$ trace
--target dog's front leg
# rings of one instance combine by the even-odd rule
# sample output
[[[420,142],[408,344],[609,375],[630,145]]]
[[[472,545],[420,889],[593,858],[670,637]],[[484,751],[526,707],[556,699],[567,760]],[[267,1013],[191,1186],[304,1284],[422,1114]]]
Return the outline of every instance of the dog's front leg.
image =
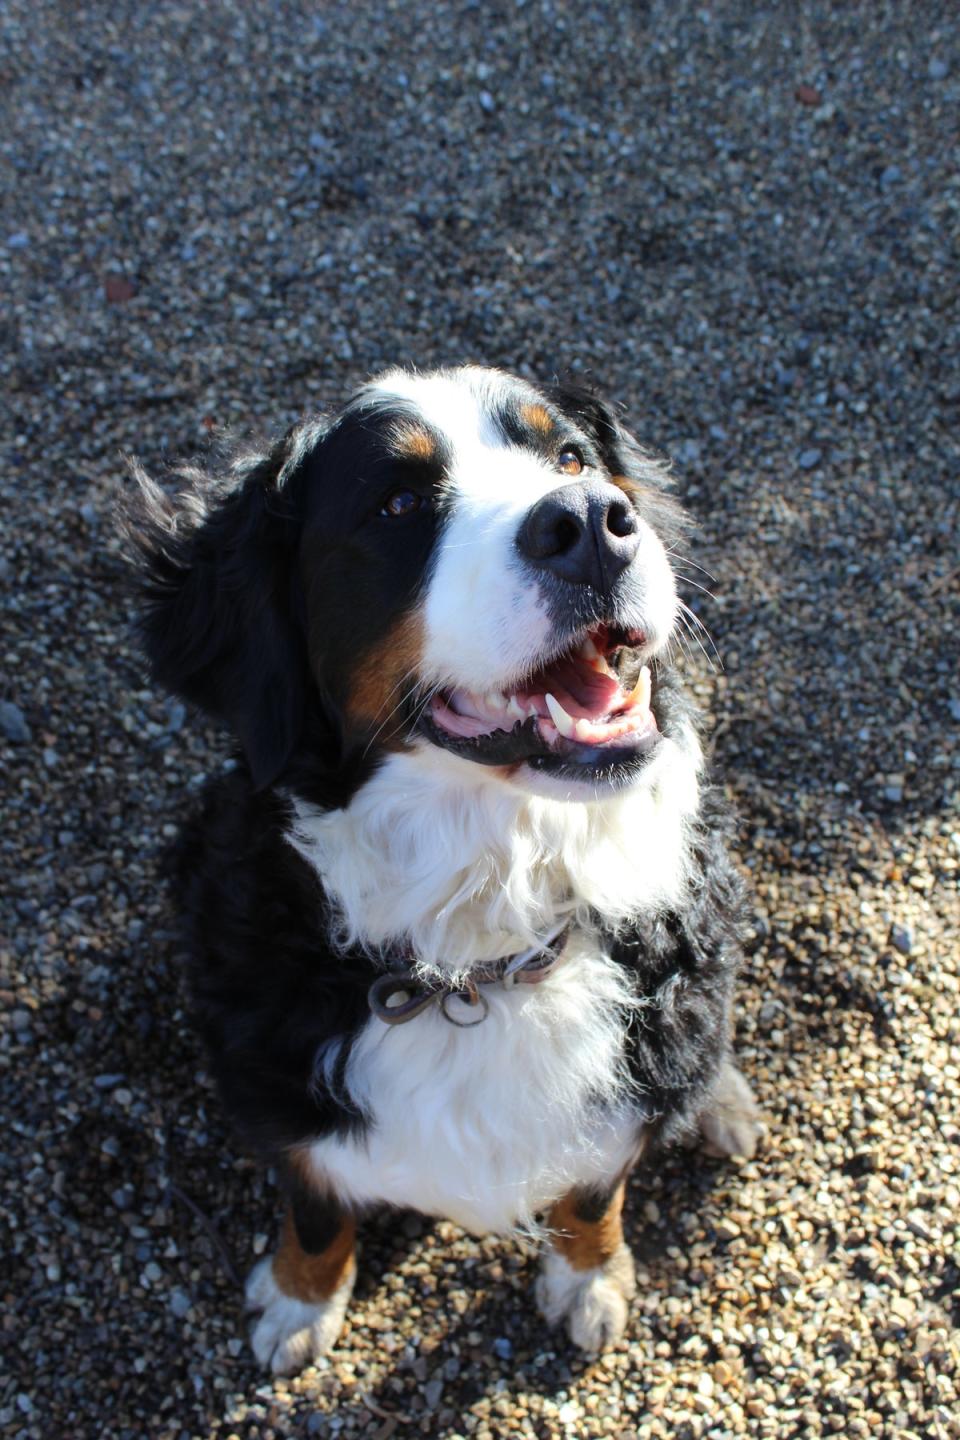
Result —
[[[537,1301],[546,1320],[553,1325],[565,1319],[570,1337],[578,1347],[593,1353],[617,1341],[623,1333],[627,1318],[627,1303],[635,1288],[633,1258],[623,1238],[621,1218],[626,1183],[621,1180],[608,1190],[573,1190],[553,1206],[548,1217],[549,1243],[543,1255],[537,1286]]]
[[[246,1287],[247,1306],[262,1312],[253,1327],[252,1343],[257,1359],[278,1374],[293,1374],[329,1351],[338,1337],[353,1288],[356,1272],[355,1251],[356,1221],[332,1196],[322,1195],[299,1179],[291,1182],[291,1206],[284,1223],[280,1246],[275,1254],[259,1262],[250,1275]]]

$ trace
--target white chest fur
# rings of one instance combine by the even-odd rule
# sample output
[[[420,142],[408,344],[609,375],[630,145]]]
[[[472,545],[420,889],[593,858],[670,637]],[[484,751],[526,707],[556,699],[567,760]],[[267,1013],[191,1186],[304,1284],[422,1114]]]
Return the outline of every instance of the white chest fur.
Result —
[[[632,1000],[619,969],[598,951],[596,941],[575,936],[566,959],[544,985],[485,988],[491,1011],[485,1021],[470,1029],[458,1029],[433,1009],[402,1026],[388,1026],[372,1018],[356,1043],[348,1071],[349,1091],[369,1111],[374,1123],[361,1139],[317,1141],[311,1152],[316,1167],[343,1197],[357,1203],[382,1201],[448,1217],[475,1233],[533,1226],[533,1216],[574,1185],[609,1179],[628,1163],[637,1146],[643,1116],[622,1069],[625,1023]]]
[[[405,939],[425,974],[456,975],[477,962],[519,952],[566,917],[579,923],[562,964],[541,985],[484,988],[491,1012],[475,1029],[457,1029],[433,1008],[404,1025],[388,1026],[372,1017],[353,1046],[346,1077],[348,1090],[372,1122],[359,1139],[322,1139],[311,1148],[315,1167],[343,1198],[358,1204],[386,1202],[452,1218],[476,1233],[532,1225],[535,1214],[576,1184],[612,1179],[627,1164],[639,1141],[643,1110],[624,1073],[623,1048],[629,1008],[638,1003],[624,971],[610,960],[592,928],[591,911],[615,925],[642,910],[676,904],[685,885],[689,827],[697,805],[698,746],[691,733],[683,742],[665,741],[639,786],[599,802],[558,800],[530,795],[475,766],[427,747],[391,757],[343,811],[323,813],[295,802],[291,841],[321,876],[344,947],[360,945],[373,952]],[[332,1068],[336,1047],[320,1061]]]
[[[293,799],[294,822],[288,838],[317,872],[336,910],[333,922],[342,947],[361,946],[373,952],[404,940],[427,971],[462,972],[472,964],[523,951],[565,918],[578,917],[585,925],[593,911],[613,926],[642,911],[675,905],[685,884],[689,826],[698,804],[699,745],[691,730],[679,740],[665,740],[643,773],[642,783],[596,800],[563,800],[530,794],[487,769],[424,744],[390,757],[344,810],[324,812]]]

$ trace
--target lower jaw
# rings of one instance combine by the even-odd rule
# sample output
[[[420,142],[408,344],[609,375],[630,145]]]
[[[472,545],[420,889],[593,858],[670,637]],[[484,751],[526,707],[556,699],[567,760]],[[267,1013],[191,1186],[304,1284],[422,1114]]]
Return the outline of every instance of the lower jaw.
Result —
[[[428,715],[420,722],[420,730],[431,743],[473,762],[514,772],[526,767],[536,774],[566,781],[577,781],[616,787],[629,784],[646,766],[663,738],[657,728],[602,745],[590,745],[565,739],[555,748],[547,748],[537,734],[535,719],[531,719],[509,732],[500,731],[474,738],[453,736],[442,730]]]

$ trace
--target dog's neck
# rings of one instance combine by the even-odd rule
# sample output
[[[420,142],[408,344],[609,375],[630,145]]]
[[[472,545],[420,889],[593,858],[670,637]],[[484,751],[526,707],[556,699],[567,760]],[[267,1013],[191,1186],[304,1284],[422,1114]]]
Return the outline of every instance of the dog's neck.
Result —
[[[566,918],[588,923],[591,912],[603,914],[607,924],[619,925],[640,912],[670,908],[679,902],[686,882],[690,827],[697,810],[700,749],[691,729],[678,740],[665,741],[637,785],[595,801],[552,799],[534,795],[488,770],[425,745],[390,756],[345,808],[326,812],[294,797],[290,841],[318,874],[334,911],[332,940],[343,948],[358,946],[378,955],[400,946],[408,948],[422,967],[448,973],[525,949]]]

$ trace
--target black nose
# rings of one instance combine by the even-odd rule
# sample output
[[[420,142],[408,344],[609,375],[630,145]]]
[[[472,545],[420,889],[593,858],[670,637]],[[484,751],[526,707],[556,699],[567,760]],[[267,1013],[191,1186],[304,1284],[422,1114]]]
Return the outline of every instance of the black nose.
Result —
[[[594,482],[586,484],[571,484],[552,491],[535,504],[524,519],[518,535],[518,546],[522,554],[536,566],[573,584],[589,586],[601,593],[607,593],[617,578],[635,556],[640,540],[638,519],[627,498],[613,485]]]

